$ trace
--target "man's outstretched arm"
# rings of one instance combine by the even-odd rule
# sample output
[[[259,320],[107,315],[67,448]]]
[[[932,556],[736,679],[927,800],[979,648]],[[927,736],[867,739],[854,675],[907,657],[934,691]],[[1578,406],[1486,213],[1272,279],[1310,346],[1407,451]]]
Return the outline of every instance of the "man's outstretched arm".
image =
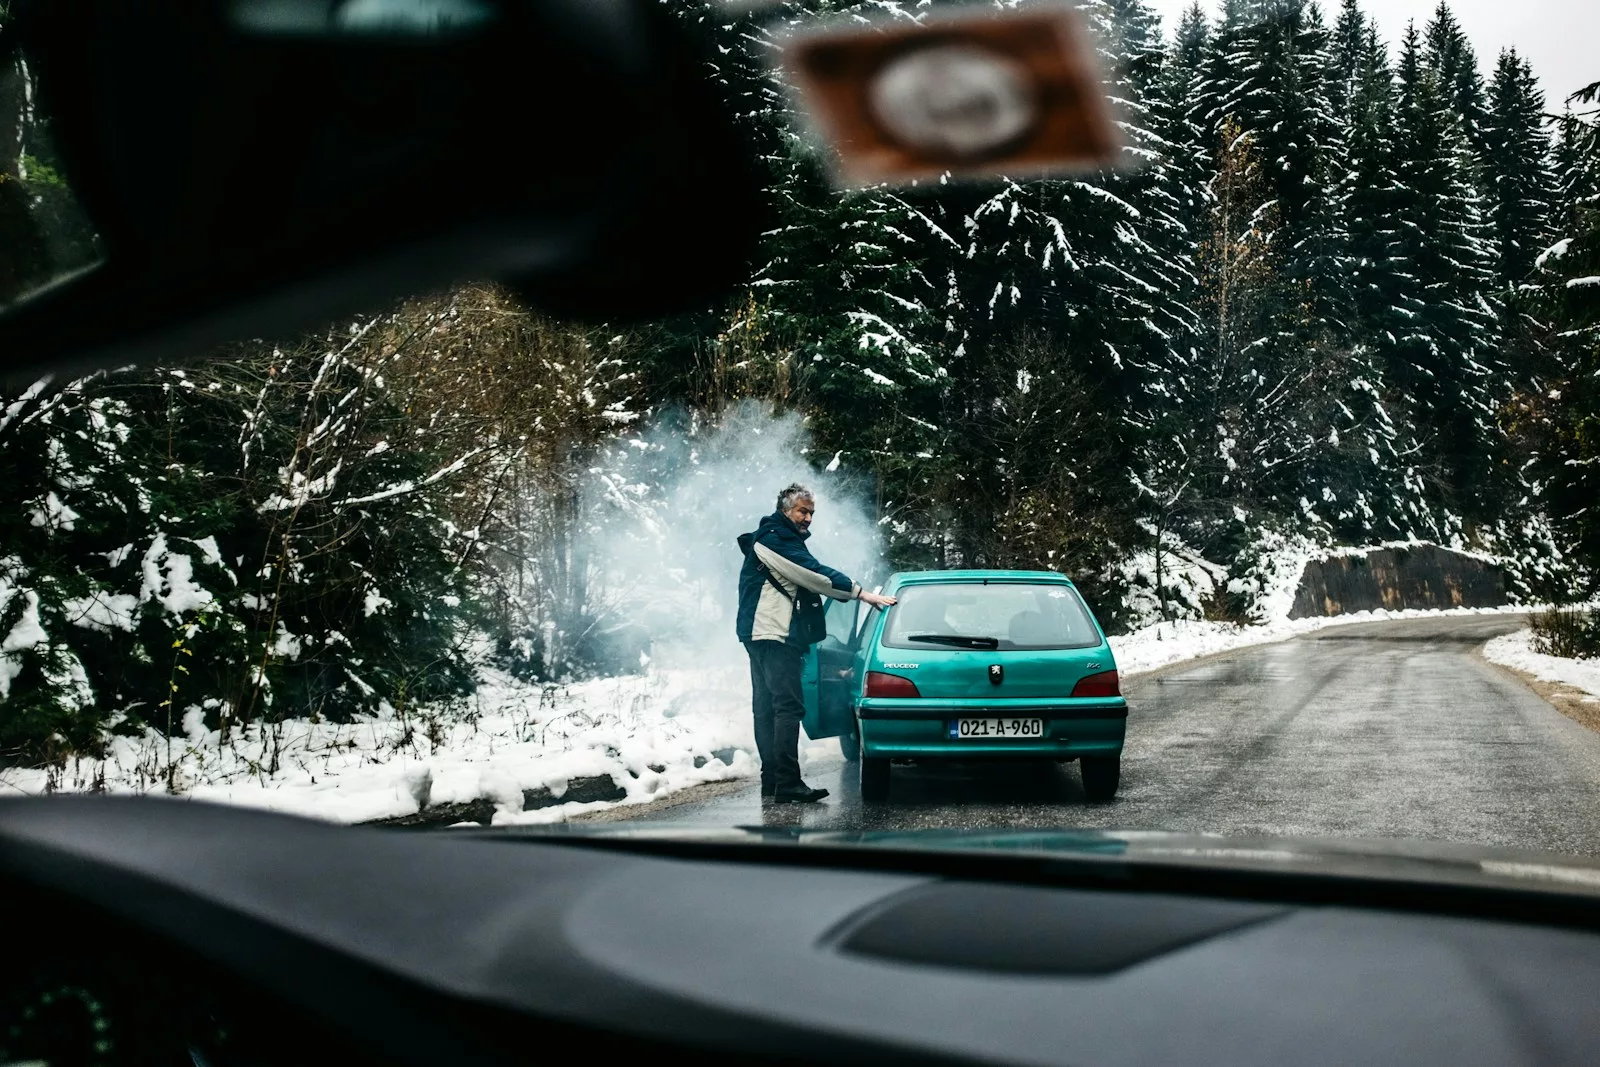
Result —
[[[783,546],[785,552],[758,541],[753,547],[759,561],[774,574],[804,589],[839,600],[851,600],[861,597],[861,587],[843,573],[823,565],[801,546]]]

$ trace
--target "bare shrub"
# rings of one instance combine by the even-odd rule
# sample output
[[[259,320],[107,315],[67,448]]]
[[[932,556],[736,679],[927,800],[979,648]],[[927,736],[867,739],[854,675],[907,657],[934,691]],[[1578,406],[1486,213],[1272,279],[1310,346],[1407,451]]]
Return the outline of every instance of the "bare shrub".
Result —
[[[1533,634],[1532,645],[1535,651],[1558,657],[1584,659],[1600,657],[1600,611],[1577,608],[1556,607],[1549,610],[1530,614],[1530,625]]]

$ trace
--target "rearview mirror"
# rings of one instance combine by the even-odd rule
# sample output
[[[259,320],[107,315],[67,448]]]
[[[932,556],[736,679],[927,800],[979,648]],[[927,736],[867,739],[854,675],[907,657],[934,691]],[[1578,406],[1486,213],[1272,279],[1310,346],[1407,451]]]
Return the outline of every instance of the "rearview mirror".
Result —
[[[85,264],[64,264],[33,291],[0,292],[0,350],[11,374],[66,360],[81,366],[181,356],[225,341],[309,328],[397,297],[473,277],[507,281],[546,311],[582,318],[628,319],[687,309],[714,297],[740,277],[763,222],[756,164],[710,80],[696,40],[656,0],[15,0],[0,35],[5,64],[24,84],[14,96],[18,130],[31,123],[50,135],[61,173],[94,236],[73,246]],[[0,232],[37,236],[56,221],[19,217],[17,202],[0,197]]]

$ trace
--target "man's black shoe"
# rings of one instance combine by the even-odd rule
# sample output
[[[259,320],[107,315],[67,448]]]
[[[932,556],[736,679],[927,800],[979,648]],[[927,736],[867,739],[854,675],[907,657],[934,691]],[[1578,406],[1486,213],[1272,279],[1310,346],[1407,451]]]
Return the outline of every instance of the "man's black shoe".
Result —
[[[774,796],[775,790],[775,785],[769,782],[762,782],[760,788],[760,794],[763,799],[770,799]]]
[[[825,789],[808,787],[797,791],[778,791],[774,793],[772,798],[775,803],[816,803],[829,795],[829,791]]]

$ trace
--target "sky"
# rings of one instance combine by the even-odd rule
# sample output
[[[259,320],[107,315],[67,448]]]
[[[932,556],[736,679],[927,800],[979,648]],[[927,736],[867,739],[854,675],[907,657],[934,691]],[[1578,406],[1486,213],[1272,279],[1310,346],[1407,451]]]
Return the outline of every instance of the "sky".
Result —
[[[1450,7],[1474,45],[1485,80],[1491,77],[1499,50],[1513,45],[1530,63],[1543,84],[1548,109],[1557,111],[1566,95],[1600,78],[1600,0],[1450,0]],[[1439,0],[1367,0],[1361,7],[1378,22],[1379,32],[1394,53],[1408,21],[1415,19],[1420,27],[1428,21]],[[1157,11],[1169,33],[1192,0],[1146,0]],[[1330,27],[1337,14],[1339,0],[1321,0]],[[1203,6],[1215,16],[1220,5],[1216,0],[1202,0]]]

